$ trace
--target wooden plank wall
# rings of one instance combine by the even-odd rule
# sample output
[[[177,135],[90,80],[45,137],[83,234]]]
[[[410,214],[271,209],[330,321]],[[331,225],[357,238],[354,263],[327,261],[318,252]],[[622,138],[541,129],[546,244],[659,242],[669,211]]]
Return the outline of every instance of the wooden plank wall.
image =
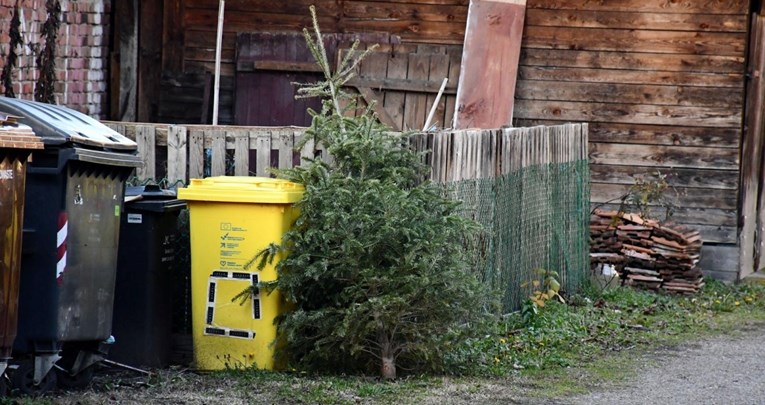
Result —
[[[367,1],[354,0],[332,1],[298,0],[235,0],[226,3],[222,55],[222,76],[233,78],[235,69],[236,37],[238,33],[291,31],[298,32],[310,24],[308,5],[315,4],[323,32],[355,33],[360,32],[380,32],[399,36],[405,42],[432,44],[462,44],[469,0],[451,0]],[[182,103],[189,98],[187,94],[179,94],[180,87],[172,83],[189,82],[213,70],[214,63],[218,0],[163,0],[162,19],[153,14],[145,17],[162,26],[163,42],[161,60],[162,70],[161,85],[156,87],[153,94],[145,94],[140,102],[153,104],[145,110],[153,113],[150,120],[169,123],[189,122],[190,110],[176,111],[166,105],[176,103],[176,94]],[[233,124],[233,111],[224,110],[220,122],[224,124]],[[222,90],[221,97],[233,99],[233,88]],[[153,105],[161,93],[165,95],[159,106]],[[188,92],[196,94],[198,86],[191,86]],[[174,92],[165,94],[169,89]]]
[[[706,244],[704,257],[715,260],[707,266],[708,274],[734,280],[738,260],[736,247],[739,165],[748,16],[748,2],[743,0],[697,1],[632,0],[614,1],[568,0],[528,0],[515,112],[517,126],[566,122],[589,122],[592,177],[592,202],[602,203],[623,195],[638,176],[646,176],[658,170],[668,176],[673,189],[670,196],[679,207],[674,216],[677,220],[700,229]]]
[[[444,0],[374,1],[345,0],[339,1],[290,0],[241,0],[227,2],[224,25],[222,73],[233,76],[236,34],[242,32],[300,31],[310,25],[309,6],[315,4],[320,26],[324,32],[382,32],[399,36],[407,42],[462,44],[469,0]],[[182,21],[184,28],[184,70],[189,71],[212,71],[214,59],[214,45],[217,20],[218,0],[182,0]]]

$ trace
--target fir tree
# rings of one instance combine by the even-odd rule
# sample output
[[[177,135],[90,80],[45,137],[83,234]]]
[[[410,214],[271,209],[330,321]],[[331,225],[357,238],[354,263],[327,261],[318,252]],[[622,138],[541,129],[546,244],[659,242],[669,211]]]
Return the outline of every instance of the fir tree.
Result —
[[[294,308],[278,319],[279,342],[276,354],[295,367],[336,371],[365,371],[376,364],[384,378],[395,378],[401,363],[413,368],[438,366],[450,339],[458,339],[470,331],[469,325],[484,313],[487,294],[468,268],[462,241],[477,225],[456,214],[459,203],[443,197],[440,187],[423,180],[428,171],[420,156],[408,149],[406,135],[392,133],[377,121],[369,105],[361,115],[349,119],[344,113],[357,106],[341,88],[351,77],[361,58],[355,43],[336,71],[331,68],[312,6],[313,33],[304,30],[305,38],[325,77],[324,81],[299,88],[300,97],[323,97],[322,111],[309,111],[313,121],[307,132],[310,138],[324,145],[334,158],[332,165],[313,159],[304,166],[278,172],[279,176],[305,185],[305,195],[298,204],[300,215],[279,246],[273,245],[255,257],[261,267],[284,251],[289,253],[277,264],[278,280],[266,288],[278,288]]]

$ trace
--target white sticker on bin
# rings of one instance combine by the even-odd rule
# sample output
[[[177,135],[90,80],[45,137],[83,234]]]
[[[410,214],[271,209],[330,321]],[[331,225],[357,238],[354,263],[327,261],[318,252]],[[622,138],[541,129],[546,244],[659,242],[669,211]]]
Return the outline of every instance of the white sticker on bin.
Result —
[[[128,213],[127,216],[127,221],[128,223],[141,224],[142,222],[142,214],[134,213]]]

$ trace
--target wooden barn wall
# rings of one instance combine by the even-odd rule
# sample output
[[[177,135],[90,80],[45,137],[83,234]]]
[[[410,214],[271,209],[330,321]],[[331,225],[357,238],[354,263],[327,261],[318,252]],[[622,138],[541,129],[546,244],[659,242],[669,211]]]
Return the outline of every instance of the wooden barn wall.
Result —
[[[701,229],[705,244],[702,266],[712,275],[725,279],[735,279],[737,266],[738,195],[745,64],[749,5],[746,0],[528,0],[513,123],[518,126],[589,121],[593,203],[602,203],[623,195],[638,176],[648,176],[658,170],[667,175],[672,188],[669,195],[676,205],[675,220]],[[416,0],[368,1],[346,0],[227,0],[221,69],[225,78],[233,78],[237,32],[296,31],[309,24],[308,5],[315,3],[324,32],[364,32],[381,31],[400,36],[403,43],[462,44],[469,0]],[[213,69],[218,0],[163,0],[163,16],[157,20],[162,27],[162,77],[155,72],[156,81],[161,81],[162,105],[172,104],[175,93],[191,106],[205,98],[203,75]],[[162,122],[197,123],[200,108],[160,108]],[[221,108],[222,124],[233,118],[233,84],[229,84],[223,93],[224,102]],[[193,82],[193,93],[183,90]]]
[[[635,0],[603,1],[581,0],[528,0],[515,110],[516,126],[564,122],[589,122],[593,203],[604,203],[625,194],[638,176],[649,176],[657,170],[666,175],[672,187],[667,196],[678,206],[674,219],[700,229],[705,241],[705,269],[719,278],[734,279],[737,266],[737,219],[739,164],[748,19],[748,2],[744,0],[676,0]]]
[[[228,0],[226,4],[222,50],[222,76],[233,78],[235,69],[236,33],[291,31],[299,31],[310,25],[309,6],[315,3],[322,30],[327,33],[383,32],[399,36],[403,42],[435,44],[462,44],[469,0],[414,0],[370,1],[348,0]],[[150,111],[152,120],[181,123],[200,123],[197,114],[201,107],[187,109],[167,108],[163,105],[172,100],[167,94],[185,93],[183,83],[201,80],[199,76],[214,69],[218,0],[163,0],[161,15],[150,10],[159,6],[146,7],[153,14],[141,16],[150,23],[142,24],[150,34],[146,36],[152,40],[163,37],[162,72],[147,72],[148,80],[143,80],[143,89],[155,89],[156,96],[143,99],[159,100],[159,93],[167,93],[160,104],[145,107],[144,111]],[[233,104],[223,102],[220,111],[222,125],[233,123]],[[183,102],[187,103],[193,99],[202,102],[204,83],[199,83],[190,94],[184,94]],[[233,99],[233,88],[221,95],[228,101]]]

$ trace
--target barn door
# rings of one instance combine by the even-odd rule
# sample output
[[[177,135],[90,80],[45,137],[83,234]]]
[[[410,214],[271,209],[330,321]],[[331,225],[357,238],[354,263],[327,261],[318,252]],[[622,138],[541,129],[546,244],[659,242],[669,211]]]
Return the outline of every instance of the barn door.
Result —
[[[245,33],[237,35],[235,87],[235,125],[286,126],[290,125],[305,126],[310,125],[311,119],[306,110],[311,108],[317,111],[321,109],[320,99],[295,99],[298,87],[293,83],[311,83],[320,80],[322,76],[306,44],[302,33],[292,32],[275,33],[263,32],[261,33]],[[323,34],[324,44],[330,61],[336,60],[337,50],[342,44],[351,42],[357,39],[364,43],[390,43],[391,37],[385,33],[365,33],[361,34]]]

